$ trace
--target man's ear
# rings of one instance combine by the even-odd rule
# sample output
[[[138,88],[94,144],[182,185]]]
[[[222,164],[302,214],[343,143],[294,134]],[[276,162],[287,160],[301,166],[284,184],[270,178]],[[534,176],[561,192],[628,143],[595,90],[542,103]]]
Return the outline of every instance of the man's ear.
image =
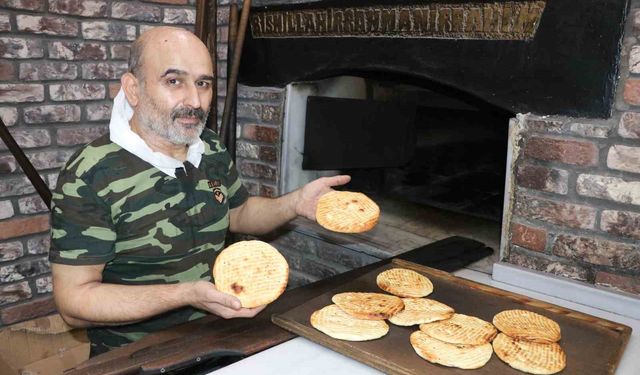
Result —
[[[128,72],[121,77],[121,86],[129,103],[132,107],[136,107],[139,101],[139,96],[138,94],[139,84],[138,80],[132,73]]]

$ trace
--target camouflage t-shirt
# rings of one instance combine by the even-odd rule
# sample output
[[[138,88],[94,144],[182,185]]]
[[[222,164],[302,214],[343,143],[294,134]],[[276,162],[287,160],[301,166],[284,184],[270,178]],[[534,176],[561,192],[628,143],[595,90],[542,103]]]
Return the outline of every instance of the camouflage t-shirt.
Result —
[[[89,265],[104,264],[103,283],[133,285],[166,284],[198,280],[211,280],[212,265],[218,252],[222,249],[229,224],[229,209],[237,207],[246,201],[248,194],[238,177],[234,164],[215,133],[206,129],[202,134],[205,150],[198,169],[186,162],[186,177],[176,178],[167,175],[150,164],[110,141],[108,134],[92,142],[75,153],[61,171],[53,198],[52,221],[52,238],[49,258],[52,263],[75,265]],[[88,333],[94,355],[139,339],[149,333],[204,316],[204,312],[188,307],[168,312],[138,323],[121,326],[89,328]]]

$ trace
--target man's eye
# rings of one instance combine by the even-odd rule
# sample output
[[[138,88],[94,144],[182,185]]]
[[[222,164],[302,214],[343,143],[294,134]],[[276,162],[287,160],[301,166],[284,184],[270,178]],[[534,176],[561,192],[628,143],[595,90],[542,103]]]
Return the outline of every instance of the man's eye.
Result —
[[[198,87],[207,88],[212,84],[210,82],[206,81],[201,81],[197,82]]]
[[[174,78],[172,78],[167,80],[167,83],[171,85],[177,85],[179,82],[179,80]]]

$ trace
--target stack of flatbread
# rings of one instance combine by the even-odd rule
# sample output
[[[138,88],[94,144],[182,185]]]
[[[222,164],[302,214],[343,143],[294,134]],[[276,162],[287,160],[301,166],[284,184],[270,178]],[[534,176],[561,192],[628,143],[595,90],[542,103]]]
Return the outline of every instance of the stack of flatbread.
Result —
[[[417,354],[428,361],[450,367],[455,367],[465,369],[475,369],[484,366],[490,359],[493,352],[490,342],[497,334],[496,328],[490,323],[475,317],[455,313],[448,319],[420,325],[420,330],[411,334],[410,341]]]
[[[404,304],[399,297],[378,293],[345,292],[334,295],[332,299],[333,304],[325,307],[313,313],[310,320],[312,326],[322,332],[334,338],[352,341],[362,341],[376,339],[386,335],[389,329],[384,320],[404,309]]]
[[[433,285],[429,279],[417,272],[406,269],[393,269],[382,272],[377,278],[377,282],[381,289],[393,294],[353,292],[335,294],[332,298],[333,305],[327,306],[313,313],[311,317],[311,325],[322,332],[332,337],[344,340],[359,341],[375,339],[384,336],[388,331],[388,326],[384,320],[386,319],[395,324],[404,326],[429,322],[450,317],[453,313],[453,309],[436,301],[420,298],[429,294],[433,291]]]
[[[560,326],[552,320],[534,312],[523,310],[508,310],[496,314],[493,319],[493,323],[501,332],[493,342],[493,348],[499,358],[512,367],[521,371],[534,374],[554,374],[566,368],[566,355],[558,343],[561,337]]]

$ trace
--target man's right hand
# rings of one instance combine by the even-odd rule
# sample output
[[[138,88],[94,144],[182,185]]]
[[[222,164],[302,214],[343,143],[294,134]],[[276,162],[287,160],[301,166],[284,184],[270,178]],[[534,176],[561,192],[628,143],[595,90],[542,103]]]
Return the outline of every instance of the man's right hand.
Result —
[[[265,308],[266,305],[253,308],[242,308],[239,299],[234,296],[221,292],[217,289],[213,283],[206,281],[197,281],[192,284],[192,300],[191,305],[196,308],[200,309],[219,316],[225,319],[238,318],[252,318]]]

